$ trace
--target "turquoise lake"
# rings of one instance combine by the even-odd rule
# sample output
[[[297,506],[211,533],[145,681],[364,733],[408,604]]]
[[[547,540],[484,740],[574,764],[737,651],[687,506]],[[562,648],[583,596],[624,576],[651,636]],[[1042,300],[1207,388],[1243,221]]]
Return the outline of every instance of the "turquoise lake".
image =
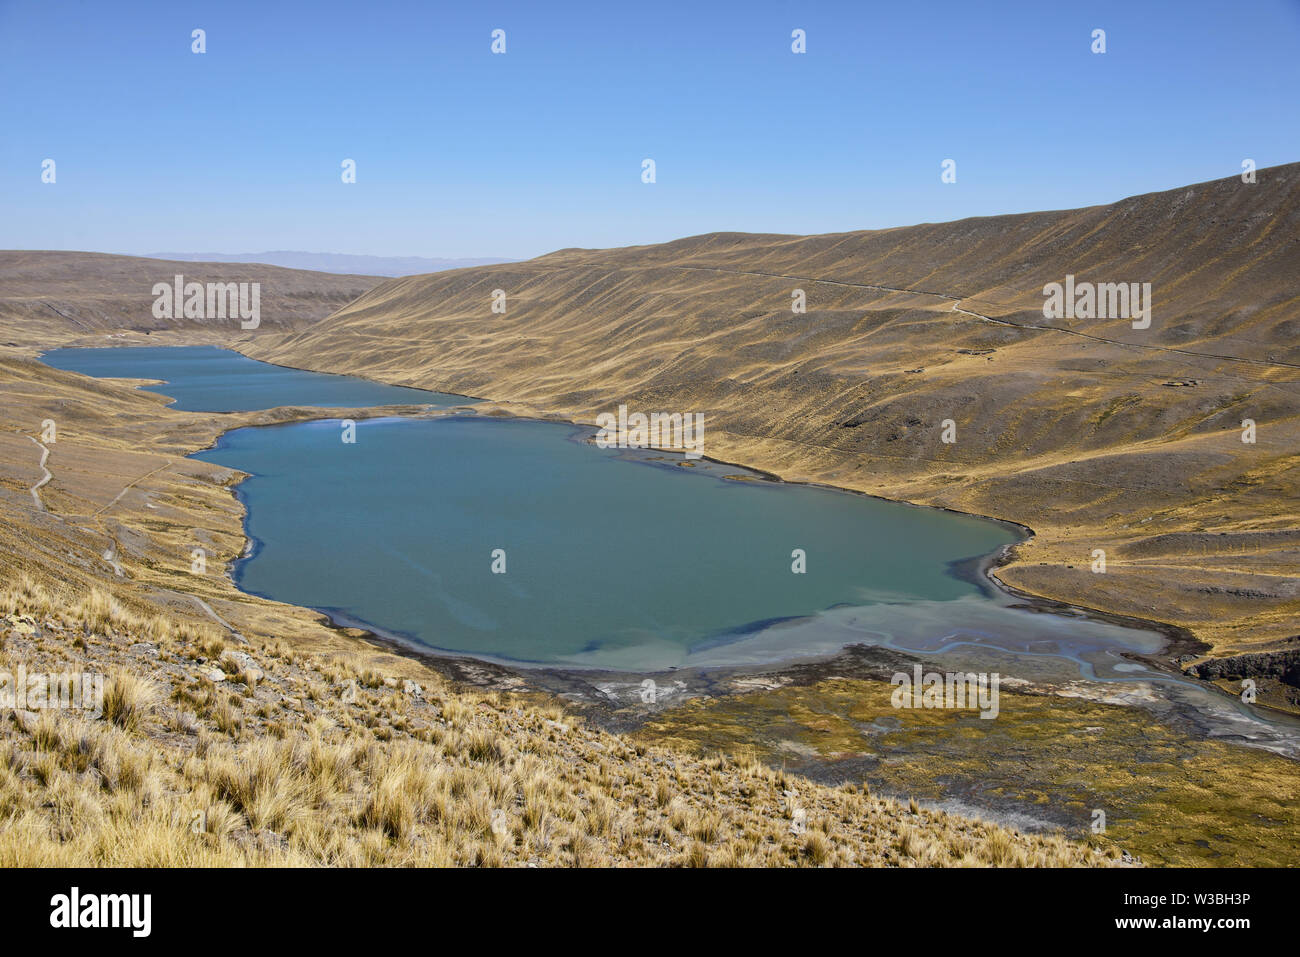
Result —
[[[590,443],[591,428],[463,415],[361,419],[349,445],[337,419],[234,430],[194,457],[251,473],[235,490],[246,507],[250,552],[232,571],[244,591],[308,607],[424,647],[502,661],[631,671],[765,662],[829,653],[856,641],[937,653],[972,647],[1060,659],[1093,679],[1119,679],[1125,650],[1159,648],[1159,635],[1071,615],[1034,614],[976,579],[968,561],[1018,539],[1018,532],[1001,523],[826,489],[764,481],[745,469],[651,452],[603,450]],[[464,404],[458,397],[270,366],[222,349],[174,348],[59,350],[44,357],[50,365],[94,375],[167,380],[152,388],[190,410],[224,411],[289,405]],[[806,571],[795,573],[796,549],[803,553]]]
[[[248,508],[254,552],[239,568],[239,585],[248,591],[340,613],[435,647],[516,661],[675,665],[692,649],[750,632],[775,619],[807,616],[836,605],[916,599],[947,601],[978,593],[975,587],[947,573],[948,560],[986,553],[1015,537],[1008,529],[987,522],[880,502],[826,490],[726,479],[737,471],[630,460],[575,439],[591,431],[534,422],[462,418],[359,421],[355,444],[343,444],[338,421],[236,430],[196,457],[253,473],[238,489]],[[792,572],[795,548],[806,553],[806,573]],[[505,573],[493,573],[493,551],[503,551]]]

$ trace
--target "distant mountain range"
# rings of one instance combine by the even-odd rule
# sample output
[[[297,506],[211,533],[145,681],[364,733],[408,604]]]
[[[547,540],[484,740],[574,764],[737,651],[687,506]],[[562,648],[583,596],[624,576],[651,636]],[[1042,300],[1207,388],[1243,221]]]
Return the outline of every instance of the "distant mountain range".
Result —
[[[415,275],[468,267],[497,264],[514,261],[502,258],[454,258],[389,257],[295,251],[267,251],[269,252],[229,254],[204,252],[200,253],[164,252],[147,254],[149,258],[203,262],[254,263],[300,269],[345,274],[397,277]]]

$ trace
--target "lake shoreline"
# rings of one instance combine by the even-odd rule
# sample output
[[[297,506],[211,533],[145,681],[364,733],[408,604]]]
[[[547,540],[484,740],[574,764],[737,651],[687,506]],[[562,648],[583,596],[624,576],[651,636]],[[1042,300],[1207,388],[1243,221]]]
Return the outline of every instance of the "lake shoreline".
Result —
[[[1071,614],[1088,620],[1158,633],[1165,643],[1151,655],[1128,650],[1120,654],[1170,675],[1187,677],[1177,665],[1177,656],[1193,653],[1203,645],[1188,633],[1174,625],[1117,615],[1021,592],[1007,586],[994,574],[1016,547],[1033,536],[1033,530],[1014,522],[967,513],[954,509],[903,502],[822,483],[787,482],[767,472],[703,455],[701,461],[754,473],[764,483],[780,487],[804,487],[854,495],[885,503],[927,509],[992,522],[1024,536],[1021,541],[1004,545],[992,552],[947,563],[947,574],[982,591],[1016,599],[1014,607],[1045,614]],[[833,660],[844,650],[796,652],[777,660],[750,664],[686,665],[679,667],[617,670],[597,665],[588,666],[568,665],[460,651],[430,645],[408,635],[328,609],[311,608],[328,619],[332,626],[344,631],[366,631],[387,648],[400,647],[452,661],[468,659],[523,675],[545,671],[578,681],[581,677],[627,675],[664,676],[682,672],[709,672],[720,677],[755,668],[767,670]],[[471,413],[442,408],[428,413],[401,415],[390,410],[371,418],[390,418],[408,421],[435,419],[470,419],[480,417],[496,421],[563,425],[571,428],[570,440],[590,444],[594,436],[585,431],[593,427],[582,423],[529,416]],[[237,568],[255,554],[257,541],[248,528],[249,505],[239,490],[243,479],[230,487],[242,510],[246,545],[232,573],[232,582],[240,590],[271,601],[279,598],[243,588]],[[644,457],[652,453],[657,456],[681,455],[669,449],[649,448],[627,451],[641,452],[643,463],[668,468]],[[337,420],[337,415],[321,415],[315,421]],[[235,428],[265,428],[269,425],[240,425]],[[231,429],[221,434],[213,447],[217,446]]]
[[[783,485],[825,489],[898,505],[931,510],[992,522],[1011,529],[1024,536],[1023,541],[1002,547],[990,555],[977,558],[978,572],[962,579],[980,588],[988,584],[1005,595],[1022,601],[1035,610],[1050,613],[1066,609],[1081,613],[1091,620],[1158,632],[1166,638],[1166,645],[1154,656],[1131,654],[1133,658],[1167,673],[1189,677],[1177,660],[1188,656],[1201,657],[1212,649],[1209,644],[1197,638],[1190,630],[1170,622],[1118,614],[1039,595],[1008,585],[997,576],[997,569],[1009,563],[1014,549],[1036,537],[1037,533],[1030,526],[1011,520],[948,507],[897,499],[823,482],[787,480],[761,467],[702,454],[701,460],[754,473],[765,481]],[[597,425],[561,416],[525,415],[500,411],[473,413],[496,419],[568,424],[580,428],[598,429]],[[259,358],[232,347],[236,351],[257,361],[305,372],[319,371]],[[498,404],[501,400],[467,395],[439,389],[442,394],[457,395],[479,402]],[[649,447],[645,450],[665,455],[683,455],[679,450]],[[346,373],[384,384],[391,384],[356,373]],[[586,441],[594,441],[594,433]]]
[[[918,786],[908,783],[900,785],[880,776],[887,763],[878,768],[828,753],[821,757],[793,755],[781,750],[790,736],[784,716],[776,725],[766,720],[764,708],[784,699],[764,692],[768,689],[808,688],[800,700],[814,703],[813,714],[818,715],[843,678],[875,679],[871,685],[845,685],[855,689],[885,688],[891,671],[909,670],[913,659],[887,649],[850,645],[834,655],[825,655],[807,662],[789,661],[778,668],[755,668],[733,673],[743,687],[727,687],[716,672],[695,676],[678,672],[668,673],[709,696],[709,701],[697,701],[703,707],[716,700],[745,715],[746,734],[739,741],[764,740],[778,749],[770,756],[773,764],[817,780],[835,781],[848,774],[870,780],[873,792],[924,796]],[[648,721],[673,715],[697,724],[706,749],[717,748],[723,739],[714,745],[713,712],[675,707],[681,699],[668,698],[651,710],[637,704],[623,708],[597,685],[603,678],[589,670],[570,672],[516,668],[415,648],[374,633],[331,621],[324,613],[303,606],[283,605],[305,620],[310,617],[313,629],[338,636],[337,641],[345,647],[357,649],[363,660],[367,649],[401,657],[464,686],[520,694],[520,700],[549,700],[570,709],[594,725],[637,735],[636,741],[665,742],[664,732],[645,727]],[[1194,733],[1194,740],[1205,741],[1204,731],[1177,714],[1167,714],[1140,706],[1116,707],[1086,723],[1118,728],[1117,735],[1140,745],[1149,726],[1174,727],[1181,734]],[[214,441],[236,428],[340,418],[342,410],[294,407],[286,420],[274,422],[275,412],[258,414],[261,421],[249,422],[244,415],[203,414],[205,435]],[[1006,705],[1010,714],[1014,701],[1048,701],[1044,714],[1066,716],[1075,713],[1078,699],[1037,693],[1026,694],[1008,687]],[[976,797],[1003,783],[1010,787],[1017,781],[1014,775],[1000,777],[978,767],[967,784],[952,791],[961,800],[972,787]],[[1006,558],[1007,548],[982,556],[976,565],[962,570],[965,576],[984,577],[988,588],[1002,589],[1001,583],[989,577]],[[1030,799],[969,803],[966,813],[985,819],[996,819],[1009,808],[1036,807]],[[230,531],[241,536],[246,546],[245,511],[228,485],[222,494],[232,502],[233,509],[219,508],[223,515],[233,511]],[[475,415],[566,424],[578,432],[592,427],[584,423],[556,417],[522,416],[476,409]],[[1035,731],[1032,748],[1050,758],[1059,744],[1056,724],[1049,724],[1040,735]],[[353,418],[389,416],[399,409],[349,410]],[[399,410],[414,418],[447,415],[410,407]],[[825,487],[891,502],[889,498],[818,482]],[[712,458],[717,463],[757,473],[761,470]],[[1052,601],[1031,595],[1024,598],[1026,605]],[[1080,607],[1052,602],[1044,611]],[[945,787],[930,799],[946,800],[950,790]],[[270,608],[279,603],[249,598]],[[943,740],[942,747],[954,748],[959,742]],[[183,446],[193,444],[185,440],[178,454],[189,455]],[[944,507],[955,514],[976,514]],[[872,750],[871,740],[865,739],[864,749]],[[1243,751],[1234,743],[1233,754]],[[625,673],[613,677],[627,681]],[[1216,687],[1219,697],[1228,697]]]
[[[1090,620],[1155,632],[1164,637],[1164,644],[1155,654],[1122,653],[1163,673],[1190,679],[1180,666],[1179,658],[1202,655],[1209,646],[1181,627],[1168,622],[1118,614],[1048,598],[1011,587],[997,577],[997,569],[1008,563],[1016,547],[1033,539],[1036,531],[1023,523],[940,505],[910,502],[823,482],[786,480],[765,469],[704,454],[703,461],[748,472],[766,483],[847,493],[886,503],[930,510],[991,522],[1015,531],[1023,540],[1003,546],[992,553],[952,563],[948,573],[982,590],[989,588],[1020,603],[1016,607],[1047,614],[1074,613]],[[521,677],[546,673],[552,676],[542,683],[564,686],[588,684],[589,679],[637,673],[590,667],[569,667],[491,658],[431,647],[368,623],[338,618],[323,610],[311,607],[310,611],[322,616],[334,630],[420,659],[444,661],[449,669],[476,675],[482,668],[495,669]],[[366,410],[348,409],[354,416],[363,411],[374,412],[364,418],[396,417],[406,419],[422,419],[464,415],[500,420],[569,425],[577,433],[597,426],[560,415],[525,415],[496,409],[480,412],[467,405],[441,409],[408,406],[377,406]],[[829,665],[854,645],[848,645],[836,652],[818,652],[761,665],[697,666],[689,669],[709,672],[716,679],[756,669],[766,672],[799,671],[811,665]],[[297,412],[292,422],[323,421],[339,418],[340,408],[285,406]],[[248,533],[248,509],[237,490],[243,477],[229,489],[239,504],[245,542],[239,561],[246,560],[254,538]],[[208,448],[216,447],[228,432],[242,428],[261,428],[290,422],[250,425],[243,423],[222,429]],[[453,395],[478,403],[495,403],[495,400],[415,386],[402,386],[436,394]],[[318,371],[256,358],[230,346],[219,346],[259,362],[296,371]],[[648,448],[643,451],[665,456],[682,456],[674,449]],[[684,668],[644,673],[663,676],[683,673]],[[1199,678],[1197,682],[1226,695],[1217,685]],[[382,385],[392,385],[365,376],[343,373]],[[118,348],[135,344],[122,342],[102,348]],[[242,592],[236,577],[231,576],[232,585]],[[594,432],[581,441],[592,443]],[[232,413],[204,413],[221,417]]]

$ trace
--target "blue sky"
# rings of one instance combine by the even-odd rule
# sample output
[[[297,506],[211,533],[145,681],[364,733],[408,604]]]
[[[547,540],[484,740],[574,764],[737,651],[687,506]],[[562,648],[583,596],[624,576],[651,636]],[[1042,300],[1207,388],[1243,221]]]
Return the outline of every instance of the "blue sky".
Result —
[[[119,252],[304,250],[387,255],[528,257],[561,247],[641,244],[717,230],[817,233],[1092,204],[1235,174],[1247,156],[1263,167],[1300,160],[1300,0],[1263,0],[1244,6],[1194,2],[684,3],[248,2],[0,0],[0,246]],[[1107,53],[1090,52],[1092,29],[1106,29]],[[506,30],[507,54],[489,52],[494,28]],[[957,183],[942,184],[940,163],[957,160]],[[656,160],[657,183],[641,183],[642,159]],[[795,27],[807,31],[807,54],[789,49]],[[340,182],[343,159],[357,161],[357,183]],[[206,29],[207,53],[190,52],[194,28]],[[58,164],[55,185],[39,179],[46,157]]]

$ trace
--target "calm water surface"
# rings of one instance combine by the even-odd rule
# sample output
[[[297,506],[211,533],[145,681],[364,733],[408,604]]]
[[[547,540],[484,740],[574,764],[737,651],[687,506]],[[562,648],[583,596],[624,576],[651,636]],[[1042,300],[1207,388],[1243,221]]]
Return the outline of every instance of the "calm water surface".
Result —
[[[439,419],[381,419],[358,422],[355,445],[342,443],[338,420],[236,430],[196,457],[253,473],[240,487],[255,551],[237,570],[240,587],[259,594],[337,612],[434,647],[520,661],[663,667],[682,663],[692,654],[752,637],[783,619],[806,617],[839,605],[953,601],[979,596],[979,589],[949,573],[949,561],[984,554],[1015,538],[1009,528],[986,521],[872,500],[836,491],[725,479],[737,469],[621,457],[577,439],[591,430],[543,423],[458,417]],[[806,573],[792,572],[797,548],[806,556]]]

